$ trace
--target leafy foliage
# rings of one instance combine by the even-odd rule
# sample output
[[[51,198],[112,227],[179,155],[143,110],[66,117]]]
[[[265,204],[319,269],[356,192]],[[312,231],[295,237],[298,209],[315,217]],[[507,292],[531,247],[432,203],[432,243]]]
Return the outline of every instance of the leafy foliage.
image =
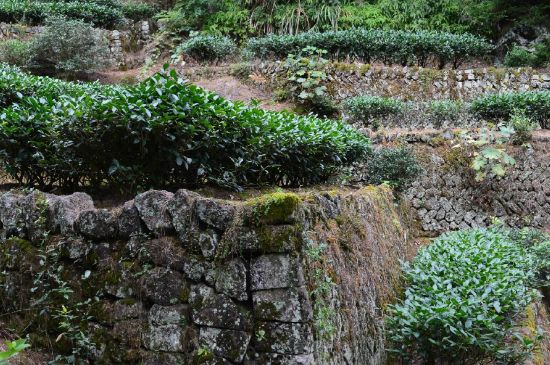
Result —
[[[490,128],[482,128],[477,136],[465,131],[462,136],[467,146],[475,148],[472,153],[473,157],[471,164],[472,169],[476,172],[475,177],[476,181],[482,181],[488,176],[494,176],[498,178],[505,176],[508,167],[516,165],[516,162],[513,157],[508,154],[506,150],[505,145],[511,138],[515,132],[513,129],[500,125],[498,131]]]
[[[109,51],[107,41],[91,25],[79,20],[73,20],[62,17],[53,17],[48,19],[44,30],[31,41],[30,50],[31,56],[28,64],[28,68],[42,74],[53,73],[70,77],[100,69],[108,64]],[[83,38],[83,34],[88,35]]]
[[[290,91],[295,99],[311,108],[314,111],[322,114],[329,115],[333,114],[336,108],[334,107],[332,102],[328,97],[326,92],[327,88],[325,84],[327,80],[325,69],[328,63],[323,57],[326,51],[312,47],[306,47],[297,55],[289,54],[284,66],[287,71],[290,87]]]
[[[419,357],[428,362],[438,359],[478,363],[488,359],[498,359],[504,361],[514,361],[522,356],[521,343],[515,346],[505,342],[511,336],[514,315],[524,310],[535,295],[530,286],[534,277],[532,269],[533,260],[524,247],[518,244],[497,229],[474,229],[445,234],[420,251],[412,263],[403,265],[407,286],[404,299],[397,304],[389,307],[391,315],[388,321],[389,337],[395,346],[393,350],[404,358]]]
[[[415,31],[415,32],[395,30],[367,29],[352,29],[343,31],[313,32],[302,33],[295,35],[271,35],[261,38],[254,38],[249,40],[246,45],[247,51],[259,58],[275,57],[280,58],[309,46],[327,50],[330,57],[337,59],[349,58],[362,60],[367,63],[378,61],[388,64],[395,63],[406,65],[411,64],[426,66],[430,61],[441,67],[450,62],[454,67],[458,67],[464,60],[483,56],[492,50],[492,46],[484,39],[468,34],[457,34],[435,31]]]
[[[495,94],[490,94],[474,99],[471,105],[471,110],[482,118],[497,120],[508,120],[514,114],[514,110],[520,110],[524,111],[526,116],[530,118],[535,122],[539,123],[542,128],[550,128],[550,91],[527,91],[523,92],[510,92]]]
[[[225,100],[217,95],[183,82],[174,72],[158,74],[134,86],[108,86],[68,83],[22,74],[17,69],[3,66],[0,75],[0,100],[4,108],[0,117],[0,153],[8,172],[19,181],[45,186],[58,185],[65,187],[88,185],[97,188],[103,184],[122,189],[165,186],[173,184],[192,186],[214,184],[236,188],[246,185],[273,184],[295,186],[323,182],[341,167],[363,156],[370,150],[369,140],[344,123],[307,116],[270,112]]]
[[[378,184],[387,183],[397,192],[403,192],[414,180],[421,173],[422,169],[415,157],[412,149],[405,147],[385,147],[376,149],[370,157],[367,163],[368,183],[378,185]]]
[[[213,61],[225,59],[235,53],[236,49],[235,43],[227,37],[223,37],[207,35],[199,35],[192,37],[183,43],[176,49],[175,54],[185,54],[196,60],[205,61]]]
[[[515,110],[513,115],[511,116],[510,121],[509,127],[513,129],[514,133],[511,139],[513,144],[522,145],[526,143],[531,140],[533,132],[538,126],[537,124],[533,122],[530,118],[526,116],[524,111],[520,110]]]
[[[357,122],[362,123],[367,126],[379,127],[379,119],[392,114],[399,114],[403,112],[406,104],[398,99],[386,97],[372,96],[358,96],[346,100],[343,105],[343,110],[349,117],[352,122]]]
[[[0,365],[9,365],[8,359],[13,358],[18,354],[31,345],[27,344],[25,339],[19,339],[14,341],[8,341],[5,343],[6,349],[5,351],[0,351]]]

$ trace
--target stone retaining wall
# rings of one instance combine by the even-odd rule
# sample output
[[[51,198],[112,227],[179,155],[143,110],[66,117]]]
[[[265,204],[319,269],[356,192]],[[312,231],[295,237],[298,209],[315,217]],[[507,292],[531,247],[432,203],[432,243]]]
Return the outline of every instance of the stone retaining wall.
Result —
[[[243,201],[213,199],[185,190],[175,192],[149,191],[116,208],[96,209],[91,198],[83,193],[61,196],[32,192],[11,191],[0,195],[0,313],[13,313],[1,319],[20,335],[29,334],[33,348],[45,347],[57,354],[68,354],[76,347],[70,336],[75,328],[88,336],[96,346],[80,353],[97,363],[170,364],[383,364],[385,358],[382,307],[395,298],[399,286],[400,264],[408,249],[408,221],[394,205],[392,192],[384,188],[365,188],[358,190],[270,194]],[[71,325],[61,329],[58,312],[63,307],[75,316],[67,320]]]
[[[510,147],[509,152],[515,159],[517,164],[509,169],[503,179],[489,178],[482,182],[475,182],[473,170],[469,166],[472,157],[464,156],[459,148],[452,148],[455,144],[452,139],[444,141],[441,135],[431,138],[418,135],[407,140],[413,147],[424,168],[423,174],[405,194],[416,212],[423,231],[431,235],[435,235],[450,230],[490,225],[493,218],[498,218],[510,226],[517,227],[528,226],[550,230],[550,141],[543,139],[533,141],[529,148],[517,147]]]
[[[357,95],[372,95],[396,97],[404,100],[423,101],[446,99],[462,100],[466,101],[483,94],[509,91],[550,90],[550,74],[546,71],[535,70],[528,68],[490,68],[459,70],[453,70],[449,69],[441,70],[426,68],[394,66],[374,66],[362,64],[356,64],[334,63],[326,70],[329,82],[329,93],[338,101]],[[250,73],[264,78],[273,87],[277,87],[288,76],[282,62],[264,62],[250,65]]]

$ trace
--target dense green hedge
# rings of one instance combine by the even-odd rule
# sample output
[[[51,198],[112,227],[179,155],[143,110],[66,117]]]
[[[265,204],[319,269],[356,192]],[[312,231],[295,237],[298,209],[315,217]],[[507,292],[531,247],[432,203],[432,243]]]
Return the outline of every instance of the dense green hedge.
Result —
[[[482,118],[500,120],[508,120],[514,113],[515,109],[525,112],[526,116],[539,123],[542,128],[550,128],[550,91],[529,91],[525,92],[511,92],[495,94],[489,94],[473,100],[471,106],[471,110]]]
[[[379,123],[378,123],[377,119],[385,117],[389,115],[402,113],[405,109],[405,103],[399,99],[387,97],[365,95],[361,95],[345,100],[342,106],[344,113],[348,115],[349,119],[353,122],[361,122],[366,125],[370,125],[377,127]]]
[[[424,66],[432,61],[440,67],[451,62],[455,68],[462,62],[467,59],[486,56],[494,47],[482,38],[469,34],[456,34],[434,31],[410,31],[367,29],[350,29],[352,30],[301,33],[296,35],[271,35],[266,37],[250,39],[245,48],[255,56],[261,58],[284,58],[287,54],[298,52],[307,46],[311,46],[327,50],[330,57],[338,59],[352,58],[361,60],[368,63],[378,61],[386,63],[413,64]]]
[[[0,72],[0,98],[3,108],[0,112],[0,154],[8,173],[22,182],[43,185],[55,184],[67,187],[89,184],[96,187],[102,184],[123,189],[154,186],[214,184],[232,187],[263,184],[294,186],[322,182],[344,165],[366,155],[370,148],[369,140],[344,123],[287,113],[270,112],[225,100],[217,95],[181,81],[174,72],[157,74],[137,85],[127,87],[64,83],[59,81],[22,74],[15,68],[4,66]]]
[[[230,38],[226,37],[207,35],[198,35],[187,40],[175,49],[175,55],[185,54],[199,61],[209,61],[222,60],[234,54],[236,50],[236,45]]]
[[[60,1],[36,1],[14,0],[0,0],[0,22],[6,22],[10,23],[19,22],[24,22],[33,25],[43,24],[47,17],[57,15],[62,15],[72,19],[81,19],[98,27],[110,29],[115,28],[123,22],[125,18],[133,20],[138,20],[152,17],[156,11],[155,7],[145,4],[123,4],[116,1],[80,1],[76,0]]]
[[[515,315],[523,311],[536,294],[532,288],[535,284],[535,258],[523,245],[513,239],[506,231],[495,229],[477,229],[448,233],[435,240],[427,247],[421,250],[412,263],[405,265],[405,276],[407,283],[404,298],[396,305],[390,306],[389,335],[396,351],[406,358],[422,359],[426,363],[434,363],[437,358],[443,363],[483,363],[488,359],[500,359],[502,363],[514,363],[523,351],[521,344],[511,342]]]

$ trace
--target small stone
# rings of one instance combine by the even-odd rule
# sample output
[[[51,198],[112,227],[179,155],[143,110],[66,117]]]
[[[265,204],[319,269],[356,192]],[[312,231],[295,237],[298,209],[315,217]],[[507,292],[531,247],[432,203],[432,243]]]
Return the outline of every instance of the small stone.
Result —
[[[200,233],[199,240],[199,246],[203,256],[207,258],[211,258],[211,257],[215,256],[217,247],[218,247],[219,239],[218,235],[213,229],[209,229],[206,231]]]
[[[142,360],[139,364],[142,365],[178,365],[187,364],[187,356],[183,354],[174,353],[154,352],[147,352]]]
[[[208,348],[212,353],[216,355],[238,363],[243,360],[251,337],[250,334],[242,331],[203,327],[200,329],[199,340],[200,347]]]
[[[4,230],[5,237],[17,236],[22,238],[26,237],[25,222],[25,214],[23,209],[25,197],[20,193],[10,191],[0,196],[0,221]]]
[[[251,290],[259,290],[285,288],[292,287],[296,287],[304,285],[304,278],[301,264],[298,257],[287,254],[270,254],[257,257],[251,260]]]
[[[170,215],[168,211],[168,207],[169,203],[173,197],[172,193],[166,191],[150,190],[135,197],[134,203],[138,211],[141,218],[148,229],[158,235],[166,235],[172,232],[174,229]]]
[[[23,211],[25,214],[26,227],[29,240],[33,242],[36,242],[42,239],[54,224],[54,213],[53,204],[58,198],[57,196],[40,192],[35,190],[25,197],[23,203]]]
[[[126,320],[120,321],[115,323],[112,330],[112,334],[114,338],[120,342],[121,346],[125,347],[136,348],[140,348],[142,335],[144,333],[146,324],[143,320],[132,319],[130,320]]]

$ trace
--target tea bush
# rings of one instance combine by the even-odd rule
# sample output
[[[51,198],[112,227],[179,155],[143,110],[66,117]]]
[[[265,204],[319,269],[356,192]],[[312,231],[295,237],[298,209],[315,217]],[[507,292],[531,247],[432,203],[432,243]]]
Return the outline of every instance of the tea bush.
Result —
[[[486,119],[501,120],[508,120],[513,114],[515,110],[520,110],[524,111],[525,115],[530,118],[535,122],[539,123],[542,128],[550,128],[550,91],[527,91],[525,92],[510,92],[495,94],[489,94],[478,98],[472,101],[471,106],[471,110],[479,116]]]
[[[71,187],[86,185],[96,188],[104,185],[125,190],[174,185],[193,186],[211,184],[235,188],[248,185],[273,184],[296,186],[322,182],[335,173],[340,167],[365,156],[370,149],[369,139],[342,122],[282,112],[271,112],[229,101],[179,79],[175,72],[160,73],[134,86],[108,86],[68,83],[28,75],[12,76],[17,69],[3,65],[0,75],[0,99],[5,106],[0,117],[0,155],[9,174],[21,182],[45,186],[56,185]]]
[[[175,54],[185,54],[199,61],[215,61],[224,59],[235,53],[236,49],[235,43],[227,37],[223,37],[207,35],[197,35],[199,36],[192,37],[183,43],[176,49]]]
[[[396,63],[405,65],[414,64],[425,66],[430,62],[442,67],[450,62],[456,68],[465,60],[485,56],[492,50],[493,46],[482,38],[469,34],[457,34],[435,31],[411,31],[368,29],[352,29],[350,30],[300,33],[295,35],[271,35],[261,38],[254,38],[249,40],[246,45],[246,50],[259,58],[284,58],[289,53],[295,53],[308,46],[327,50],[330,57],[334,59],[345,59],[349,58],[361,60],[367,63],[378,61],[387,64]]]
[[[550,41],[546,41],[547,44],[539,44],[535,47],[534,51],[530,51],[524,48],[517,46],[512,47],[506,54],[503,62],[505,66],[512,67],[533,67],[538,68],[546,66],[550,60]]]
[[[431,119],[435,122],[436,126],[440,126],[446,121],[453,121],[458,119],[463,109],[463,103],[451,100],[434,100],[429,103],[427,109],[428,114]]]
[[[343,112],[349,117],[352,122],[358,122],[369,126],[378,127],[379,123],[378,120],[389,115],[403,113],[406,104],[398,99],[386,97],[374,96],[358,96],[346,100],[343,104]]]
[[[66,77],[73,77],[98,70],[108,65],[109,53],[108,42],[102,35],[89,24],[80,20],[68,19],[61,17],[52,17],[47,20],[44,30],[31,40],[30,51],[31,55],[27,67],[40,74],[51,74],[62,75]],[[83,34],[88,35],[83,38]]]
[[[436,359],[465,363],[481,363],[488,359],[496,359],[509,363],[522,357],[521,343],[516,346],[506,341],[510,339],[514,323],[513,316],[523,311],[536,295],[530,286],[534,281],[533,259],[526,249],[498,229],[474,229],[444,234],[420,251],[412,263],[403,265],[407,284],[404,299],[397,304],[389,306],[391,315],[388,320],[389,338],[395,346],[394,351],[404,358],[420,358],[431,364]]]
[[[22,41],[15,39],[11,39],[0,42],[0,62],[3,62],[18,66],[22,66],[26,65],[29,59],[30,55],[30,43]]]
[[[397,192],[403,192],[418,176],[421,173],[422,169],[415,156],[411,148],[404,147],[383,147],[375,150],[368,160],[367,165],[367,175],[368,183],[378,185],[384,183],[388,184]]]
[[[123,22],[124,17],[121,11],[113,7],[101,5],[91,2],[69,1],[71,2],[55,1],[50,2],[15,0],[0,0],[0,22],[14,23],[23,22],[33,25],[43,24],[49,16],[65,16],[72,19],[78,19],[93,24],[98,27],[112,29],[119,25]]]

